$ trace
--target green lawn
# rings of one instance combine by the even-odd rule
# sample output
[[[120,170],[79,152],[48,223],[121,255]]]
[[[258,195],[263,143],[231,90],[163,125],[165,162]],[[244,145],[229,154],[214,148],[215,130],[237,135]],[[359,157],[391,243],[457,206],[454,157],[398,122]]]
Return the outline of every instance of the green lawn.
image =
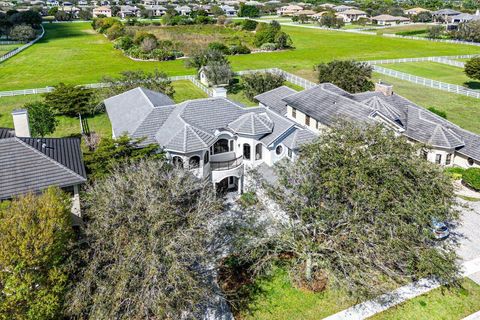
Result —
[[[42,87],[56,84],[62,81],[68,83],[83,84],[97,82],[105,75],[113,75],[124,70],[152,70],[156,68],[166,72],[170,75],[193,74],[194,70],[185,68],[182,60],[163,62],[145,62],[133,61],[125,56],[118,50],[113,49],[113,45],[103,36],[95,33],[88,23],[66,23],[64,24],[45,24],[46,34],[45,38],[13,58],[0,64],[0,90],[5,90]],[[283,26],[283,30],[290,34],[297,49],[287,51],[235,56],[230,59],[235,70],[257,69],[269,67],[276,67],[301,74],[311,71],[316,63],[338,59],[353,59],[364,60],[441,55],[454,55],[480,53],[480,48],[466,45],[458,45],[401,39],[393,39],[377,36],[353,34],[313,29]]]
[[[13,45],[6,45],[0,44],[0,56],[1,56],[17,48],[22,45],[15,44]]]
[[[25,103],[42,100],[42,95],[26,95],[24,96],[6,97],[0,98],[0,127],[6,127],[13,128],[13,123],[11,113],[14,109],[22,108]],[[175,90],[174,98],[175,102],[181,102],[187,100],[207,97],[206,94],[188,80],[173,82]],[[59,124],[55,132],[52,136],[55,137],[63,137],[72,135],[76,135],[80,133],[80,124],[78,118],[72,117],[58,116]],[[88,118],[89,127],[91,131],[94,131],[101,136],[111,136],[111,126],[107,114],[105,113]]]
[[[408,25],[403,25],[393,26],[376,30],[380,33],[384,33],[393,34],[400,32],[413,31],[427,30],[426,29],[431,26],[427,24],[406,24]]]
[[[480,310],[480,286],[468,278],[463,281],[463,289],[449,291],[439,288],[383,312],[368,319],[377,320],[429,320],[433,319],[452,320],[457,320],[462,319],[467,316]]]
[[[460,85],[472,89],[480,89],[480,81],[471,79],[466,76],[462,68],[448,65],[434,62],[426,62],[416,62],[402,63],[383,65],[387,68],[427,78],[452,84]]]
[[[242,315],[241,319],[270,320],[292,320],[296,319],[309,320],[317,320],[333,314],[352,306],[355,302],[346,298],[345,293],[333,290],[328,290],[322,293],[313,293],[297,289],[293,287],[286,272],[279,270],[271,280],[261,283],[261,287],[264,292],[257,300],[251,303],[251,314],[246,314]]]
[[[374,80],[377,81],[380,79],[394,85],[394,92],[425,108],[432,107],[447,112],[447,119],[463,128],[471,131],[480,134],[480,128],[479,124],[480,114],[480,100],[470,97],[464,96],[426,87],[405,81],[379,74],[374,74]]]

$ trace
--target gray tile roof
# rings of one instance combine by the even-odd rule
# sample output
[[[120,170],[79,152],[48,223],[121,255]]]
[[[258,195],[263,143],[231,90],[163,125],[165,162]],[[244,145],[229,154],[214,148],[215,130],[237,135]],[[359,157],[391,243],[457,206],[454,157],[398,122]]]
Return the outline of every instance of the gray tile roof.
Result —
[[[166,106],[176,104],[168,96],[143,88],[139,87],[109,98],[104,101],[108,115],[111,121],[113,134],[117,137],[125,133],[132,134],[136,131],[142,122],[152,110],[156,107]]]
[[[261,138],[260,141],[267,146],[268,146],[275,142],[279,139],[283,139],[286,135],[295,128],[295,122],[281,115],[267,109],[266,111],[270,118],[274,123],[273,131],[269,134]]]
[[[314,133],[307,129],[305,129],[295,128],[285,139],[283,142],[285,146],[292,150],[297,150],[301,147],[300,146],[306,143],[308,143],[312,141],[317,137]]]
[[[266,113],[260,113],[250,112],[242,115],[235,120],[228,124],[228,128],[232,129],[236,133],[255,136],[260,135],[265,135],[271,133],[273,130],[274,124],[272,120],[268,116]]]
[[[254,97],[257,101],[261,103],[267,107],[284,116],[287,112],[287,104],[282,99],[292,94],[297,93],[297,91],[286,86],[282,86],[267,92],[258,95]]]
[[[51,186],[65,187],[80,184],[86,181],[80,147],[79,139],[41,139],[12,137],[0,139],[0,199],[7,199],[17,195],[29,192],[37,192]]]

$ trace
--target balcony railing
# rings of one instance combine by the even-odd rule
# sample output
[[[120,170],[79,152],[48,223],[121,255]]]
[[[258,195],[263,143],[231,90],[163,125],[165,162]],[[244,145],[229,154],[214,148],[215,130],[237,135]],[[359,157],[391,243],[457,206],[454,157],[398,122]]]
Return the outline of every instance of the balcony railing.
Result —
[[[241,156],[237,158],[232,160],[226,161],[211,161],[210,163],[210,167],[212,171],[216,171],[227,170],[235,168],[239,166],[243,163],[243,156]]]

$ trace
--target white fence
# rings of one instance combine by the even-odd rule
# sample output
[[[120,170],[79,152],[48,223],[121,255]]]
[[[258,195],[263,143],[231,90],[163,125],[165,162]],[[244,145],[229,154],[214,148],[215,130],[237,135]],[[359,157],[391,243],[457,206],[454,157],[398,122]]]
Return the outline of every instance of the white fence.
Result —
[[[42,25],[41,26],[42,31],[40,35],[35,38],[35,39],[16,49],[11,51],[4,55],[0,57],[0,63],[15,55],[29,47],[35,43],[43,37],[45,33],[45,31]]]
[[[445,91],[463,95],[480,99],[480,91],[476,91],[460,86],[446,83],[434,80],[416,76],[409,74],[390,69],[385,68],[377,65],[372,66],[376,72],[396,78],[429,87]]]
[[[447,64],[462,67],[464,66],[464,63],[460,61],[454,61],[454,59],[466,59],[473,58],[479,55],[459,55],[457,56],[445,56],[431,57],[409,58],[391,59],[377,60],[365,61],[371,65],[386,64],[404,63],[409,62],[418,62],[429,61]]]
[[[7,40],[9,41],[0,40],[0,45],[8,45],[23,44],[23,42],[21,41],[13,41]]]

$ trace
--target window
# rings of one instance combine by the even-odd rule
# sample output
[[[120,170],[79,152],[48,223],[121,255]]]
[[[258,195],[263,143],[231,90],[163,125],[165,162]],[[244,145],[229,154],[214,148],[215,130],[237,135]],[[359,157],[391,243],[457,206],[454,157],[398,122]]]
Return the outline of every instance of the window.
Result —
[[[261,160],[262,158],[262,144],[260,143],[256,145],[255,151],[256,155],[255,160]]]
[[[281,155],[283,151],[283,147],[280,145],[276,147],[276,153],[277,155]]]
[[[472,158],[468,158],[467,161],[467,162],[469,166],[473,166],[474,164],[474,160]]]
[[[435,163],[440,164],[441,164],[441,158],[442,158],[441,154],[436,154],[436,156]]]
[[[189,160],[189,167],[190,169],[194,169],[199,168],[200,161],[200,157],[198,156],[192,156]]]
[[[243,146],[243,158],[247,160],[251,160],[251,149],[250,144],[245,143]]]
[[[292,108],[292,117],[295,118],[296,118],[296,109],[294,108]]]
[[[288,157],[291,158],[292,158],[293,154],[292,150],[288,148],[287,147],[288,153]]]
[[[449,165],[451,162],[452,154],[447,154],[446,157],[445,165]]]
[[[214,154],[217,154],[227,152],[229,151],[229,141],[226,139],[219,139],[214,145]]]
[[[234,184],[234,177],[230,176],[232,177],[229,177],[229,183],[230,185]]]
[[[306,126],[310,126],[310,116],[306,115],[305,122],[305,124]]]
[[[183,160],[182,158],[178,156],[174,156],[172,159],[172,161],[173,165],[177,168],[183,168]]]
[[[234,141],[232,140],[230,140],[230,150],[228,151],[234,151]]]
[[[208,163],[209,163],[209,151],[207,150],[204,155],[204,165]]]

